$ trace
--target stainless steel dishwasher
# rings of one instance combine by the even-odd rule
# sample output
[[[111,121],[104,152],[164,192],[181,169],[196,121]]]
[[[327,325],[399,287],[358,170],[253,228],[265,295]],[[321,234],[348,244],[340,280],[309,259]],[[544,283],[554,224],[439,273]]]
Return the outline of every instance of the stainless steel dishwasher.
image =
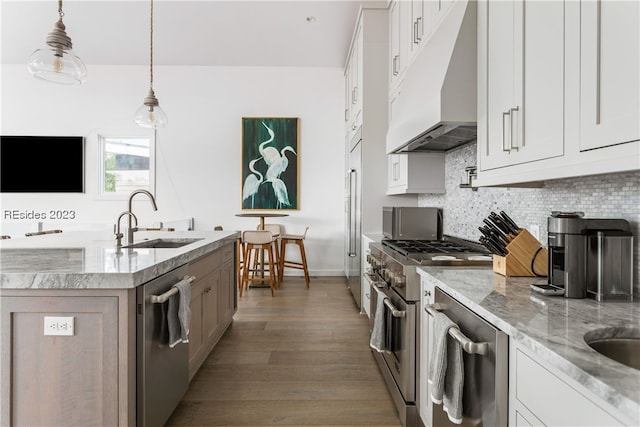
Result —
[[[506,427],[508,420],[508,336],[480,317],[436,286],[435,291],[434,304],[424,308],[429,315],[429,330],[433,331],[431,314],[435,311],[442,312],[458,325],[460,331],[450,330],[450,335],[462,344],[464,369],[463,406],[463,419],[461,424],[454,424],[448,418],[441,405],[431,402],[432,425],[440,427],[449,426]]]
[[[186,392],[189,384],[188,359],[188,344],[181,343],[172,348],[168,347],[168,333],[166,315],[166,296],[173,286],[187,276],[188,270],[186,265],[175,269],[137,288],[137,426],[163,426]]]

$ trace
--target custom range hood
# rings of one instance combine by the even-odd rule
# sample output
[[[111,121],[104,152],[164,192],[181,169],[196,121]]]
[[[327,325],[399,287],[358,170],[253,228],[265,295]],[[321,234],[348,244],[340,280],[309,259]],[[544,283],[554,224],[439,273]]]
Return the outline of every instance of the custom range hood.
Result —
[[[407,70],[400,92],[395,98],[391,107],[391,118],[386,143],[387,153],[404,153],[416,151],[447,151],[476,139],[476,92],[477,88],[476,75],[477,59],[476,44],[476,0],[455,1],[448,13]]]

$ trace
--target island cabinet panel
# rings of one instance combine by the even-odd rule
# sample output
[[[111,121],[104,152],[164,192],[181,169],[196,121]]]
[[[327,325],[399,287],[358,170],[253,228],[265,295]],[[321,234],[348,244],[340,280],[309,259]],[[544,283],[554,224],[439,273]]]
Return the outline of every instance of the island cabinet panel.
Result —
[[[200,258],[189,265],[189,274],[196,278],[192,285],[190,309],[191,309],[191,322],[189,336],[189,375],[191,380],[231,322],[236,306],[235,267],[235,243],[230,243],[212,253]]]
[[[613,415],[618,411],[577,383],[568,378],[559,370],[549,364],[540,364],[535,353],[512,339],[510,344],[509,381],[509,397],[510,425],[519,426],[542,426],[546,425],[565,426],[617,426],[634,425],[631,421]]]
[[[237,305],[235,281],[235,245],[229,245],[222,249],[222,263],[223,263],[220,274],[220,291],[218,297],[218,318],[219,324],[223,325],[230,320],[235,312]]]
[[[135,386],[129,375],[135,372],[135,346],[122,331],[123,325],[127,325],[128,294],[109,296],[93,295],[68,297],[81,292],[86,295],[88,291],[30,291],[28,296],[8,295],[3,291],[0,306],[1,351],[0,368],[2,373],[0,425],[5,426],[123,426],[130,425],[135,418]],[[73,330],[72,335],[50,335],[69,331],[66,323],[55,323],[53,328],[45,328],[45,317],[50,321],[52,317],[72,318]]]

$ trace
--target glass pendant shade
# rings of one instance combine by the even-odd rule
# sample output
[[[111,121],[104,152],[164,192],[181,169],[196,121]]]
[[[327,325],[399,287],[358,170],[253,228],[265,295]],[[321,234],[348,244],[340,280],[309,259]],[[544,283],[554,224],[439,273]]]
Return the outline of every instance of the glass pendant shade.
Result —
[[[152,89],[150,89],[149,94],[145,97],[143,105],[136,110],[134,117],[135,123],[139,126],[147,128],[158,128],[163,127],[167,124],[168,120],[166,113],[161,109]]]
[[[29,59],[28,66],[31,73],[37,78],[48,81],[63,84],[82,84],[86,79],[87,72],[84,64],[71,50],[48,48],[43,48],[35,51]]]
[[[71,40],[66,33],[66,28],[63,23],[61,17],[56,23],[54,28],[48,35],[46,41],[47,47],[34,51],[28,62],[28,69],[36,78],[60,84],[80,84],[86,80],[87,71],[83,62],[73,53]]]

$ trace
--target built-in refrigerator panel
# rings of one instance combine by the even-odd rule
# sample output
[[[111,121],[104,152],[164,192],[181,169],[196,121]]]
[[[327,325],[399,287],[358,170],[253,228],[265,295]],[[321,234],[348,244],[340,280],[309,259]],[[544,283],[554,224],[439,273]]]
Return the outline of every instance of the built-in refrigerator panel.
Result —
[[[345,256],[345,275],[347,279],[348,286],[358,307],[361,308],[361,220],[362,198],[362,178],[361,174],[362,152],[362,135],[359,130],[349,145],[349,151],[347,172],[345,182],[346,191],[345,204],[346,217]]]

